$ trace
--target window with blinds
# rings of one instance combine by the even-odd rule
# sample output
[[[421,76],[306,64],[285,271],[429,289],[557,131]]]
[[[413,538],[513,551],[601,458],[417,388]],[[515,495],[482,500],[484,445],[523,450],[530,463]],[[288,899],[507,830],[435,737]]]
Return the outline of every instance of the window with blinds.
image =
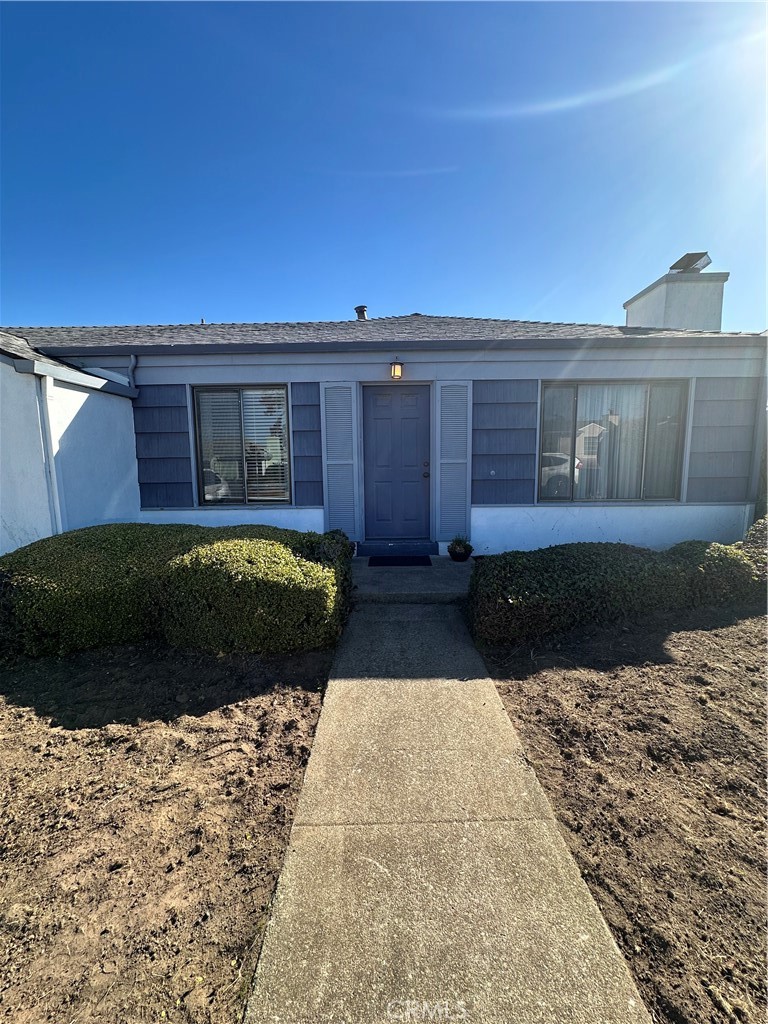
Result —
[[[195,395],[200,504],[225,504],[290,502],[290,488],[287,389],[284,385],[241,388],[196,388]]]

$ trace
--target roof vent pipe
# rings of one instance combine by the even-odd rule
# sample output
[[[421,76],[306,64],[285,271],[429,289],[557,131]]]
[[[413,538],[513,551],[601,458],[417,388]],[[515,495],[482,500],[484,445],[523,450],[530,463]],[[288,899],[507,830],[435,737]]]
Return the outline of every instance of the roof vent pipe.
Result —
[[[359,305],[355,307],[355,312],[357,316],[357,320],[364,321],[368,319],[367,314],[367,305]]]

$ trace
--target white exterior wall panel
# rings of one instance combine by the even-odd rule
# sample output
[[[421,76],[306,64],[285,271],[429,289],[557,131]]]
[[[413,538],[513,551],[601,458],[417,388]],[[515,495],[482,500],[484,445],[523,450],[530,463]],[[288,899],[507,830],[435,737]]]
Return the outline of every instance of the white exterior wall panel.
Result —
[[[139,510],[139,495],[136,452],[130,400],[45,378],[46,392],[53,458],[57,481],[63,531],[100,523],[131,521]]]
[[[640,504],[633,505],[611,504],[540,505],[534,506],[473,506],[471,514],[472,529],[471,538],[476,554],[493,554],[511,550],[527,550],[574,542],[617,542],[662,550],[684,540],[697,539],[730,543],[742,538],[751,521],[754,506],[742,504]]]
[[[19,374],[11,363],[0,360],[0,555],[52,534],[55,528],[46,479],[46,456],[38,407],[37,380],[32,374]]]
[[[129,521],[163,524],[190,524],[206,526],[266,525],[301,531],[313,531],[321,533],[325,530],[324,519],[324,512],[322,508],[273,507],[218,507],[179,509],[148,509],[142,510],[131,516]]]

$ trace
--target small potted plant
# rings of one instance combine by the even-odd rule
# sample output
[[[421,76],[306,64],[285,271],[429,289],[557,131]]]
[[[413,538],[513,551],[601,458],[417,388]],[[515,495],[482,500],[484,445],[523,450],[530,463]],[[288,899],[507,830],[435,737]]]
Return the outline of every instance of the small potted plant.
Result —
[[[463,562],[469,559],[473,549],[467,537],[462,535],[456,535],[448,545],[448,553],[453,561]]]

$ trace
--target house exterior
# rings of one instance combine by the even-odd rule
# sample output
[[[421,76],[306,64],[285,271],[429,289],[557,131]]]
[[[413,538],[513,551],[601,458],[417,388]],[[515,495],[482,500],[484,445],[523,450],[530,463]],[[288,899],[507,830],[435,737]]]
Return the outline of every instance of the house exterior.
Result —
[[[102,442],[111,445],[115,431],[130,437],[131,455],[111,453],[112,470],[121,478],[135,472],[136,492],[110,507],[101,502],[91,516],[93,522],[115,519],[212,524],[266,523],[304,530],[342,529],[356,541],[444,548],[455,534],[467,534],[479,554],[583,540],[622,541],[660,549],[690,537],[731,541],[742,537],[753,516],[764,440],[766,334],[721,334],[718,308],[726,276],[693,270],[667,274],[626,304],[629,326],[554,324],[420,315],[368,319],[365,307],[356,307],[356,318],[343,322],[6,329],[36,350],[93,377],[128,389],[118,399],[132,406],[132,420],[90,425]],[[79,514],[62,521],[63,529],[84,524]]]
[[[140,503],[135,454],[132,401],[139,393],[123,382],[75,368],[31,348],[23,339],[0,332],[0,554],[53,534],[98,522],[135,518]]]

